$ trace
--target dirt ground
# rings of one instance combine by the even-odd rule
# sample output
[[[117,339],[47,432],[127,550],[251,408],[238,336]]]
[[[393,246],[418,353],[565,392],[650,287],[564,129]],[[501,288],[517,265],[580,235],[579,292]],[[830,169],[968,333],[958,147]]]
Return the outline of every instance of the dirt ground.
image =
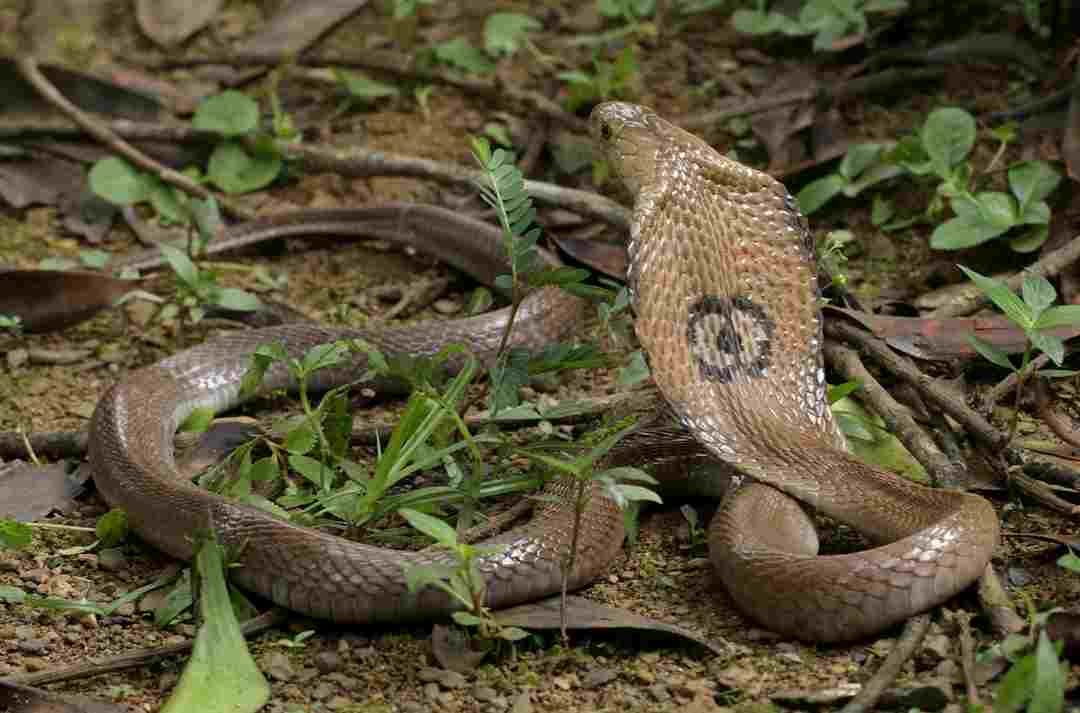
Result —
[[[273,685],[271,711],[691,711],[832,708],[878,668],[895,634],[850,646],[815,646],[778,638],[742,618],[720,588],[701,553],[680,548],[678,534],[686,525],[675,504],[650,509],[642,518],[640,537],[584,595],[594,600],[687,627],[721,644],[723,656],[689,643],[622,633],[577,633],[565,649],[554,635],[542,634],[460,678],[433,669],[428,625],[348,629],[294,617],[286,627],[250,639],[251,650]],[[85,356],[64,365],[7,362],[0,370],[0,430],[83,431],[101,393],[122,374],[176,351],[176,326],[147,323],[145,308],[129,306],[126,323],[113,310],[66,331],[0,342],[0,350],[80,351]],[[312,136],[469,166],[468,139],[492,119],[507,119],[523,143],[558,136],[542,120],[512,117],[501,107],[441,85],[429,94],[424,112],[408,96],[324,121],[338,105],[308,69],[296,68],[280,87],[286,109],[313,128]],[[278,254],[228,258],[288,274],[288,287],[273,296],[317,319],[332,319],[338,304],[351,304],[355,323],[376,322],[390,303],[375,296],[379,290],[448,275],[449,285],[406,319],[447,318],[431,306],[437,300],[465,304],[474,285],[441,265],[382,245],[339,245],[291,239]],[[810,54],[803,44],[795,57],[738,35],[711,15],[706,27],[672,25],[639,46],[640,80],[634,99],[672,117],[701,111],[718,98],[695,90],[705,78],[723,77],[760,93]],[[0,677],[57,667],[176,641],[195,633],[190,619],[168,629],[156,628],[144,601],[102,619],[0,604]],[[40,530],[28,552],[0,551],[0,583],[51,596],[109,601],[178,564],[133,538],[114,553],[65,556],[60,550],[91,541],[85,534]],[[843,103],[834,110],[853,139],[887,139],[911,131],[933,107],[958,104],[979,112],[1008,108],[1015,89],[1007,72],[986,71],[985,65],[959,65],[928,89],[901,88],[887,95]],[[483,20],[492,10],[538,12],[547,20],[547,52],[560,55],[553,70],[523,52],[499,64],[500,79],[554,95],[554,71],[588,60],[589,52],[555,40],[605,27],[582,3],[452,3],[424,12],[416,30],[421,42],[479,35]],[[850,263],[853,291],[870,305],[917,296],[941,273],[944,258],[925,247],[925,238],[886,236],[871,225],[869,200],[825,212],[811,223],[815,233],[845,227],[863,239],[864,251]],[[479,211],[479,199],[420,180],[396,178],[346,179],[328,175],[300,175],[247,201],[261,212],[304,207],[335,207],[388,199],[426,201]],[[993,561],[1015,600],[1038,608],[1075,606],[1080,593],[1076,579],[1054,564],[1062,549],[1051,543],[1006,535]],[[900,675],[895,707],[963,711],[963,685],[955,652],[956,632],[938,614],[926,643]],[[46,257],[73,256],[85,245],[62,230],[54,206],[0,212],[0,263],[27,268]],[[50,686],[55,690],[92,696],[149,711],[157,709],[177,680],[185,659],[173,658],[143,668]],[[1046,533],[1075,538],[1075,522],[999,489],[983,491],[1001,512],[1005,533]],[[98,62],[149,48],[131,17],[114,18],[108,33],[92,28],[78,46]],[[340,26],[321,47],[370,47],[386,36],[387,16],[370,7]],[[231,2],[214,25],[224,45],[256,29],[276,3]],[[559,400],[614,392],[612,374],[582,374],[566,379],[550,397]],[[594,189],[587,169],[570,176],[557,171],[546,151],[529,177]],[[48,518],[48,522],[92,527],[105,505],[92,493],[73,512]],[[138,249],[128,229],[117,228],[97,248],[120,254]],[[747,140],[721,128],[707,136],[718,146],[746,145]],[[209,79],[190,69],[159,76],[188,85]],[[977,616],[974,631],[980,649],[993,643],[986,622]],[[251,288],[250,274],[226,269],[226,284]],[[971,251],[958,260],[974,266],[1001,255]],[[398,404],[377,405],[370,419],[389,422]],[[280,643],[309,628],[317,632],[298,647]],[[964,594],[949,605],[977,612],[974,596]],[[920,25],[925,42],[942,39],[942,29]],[[824,538],[852,539],[846,529],[829,526]],[[996,683],[980,679],[978,691],[988,702]],[[1041,156],[1036,140],[1014,151]],[[825,76],[838,71],[838,62],[812,70]],[[171,281],[163,276],[151,288],[164,293]],[[1078,406],[1068,401],[1061,406],[1075,420]],[[11,19],[12,6],[0,3],[0,17]],[[601,190],[619,197],[611,182]],[[1039,431],[1023,435],[1055,440]]]

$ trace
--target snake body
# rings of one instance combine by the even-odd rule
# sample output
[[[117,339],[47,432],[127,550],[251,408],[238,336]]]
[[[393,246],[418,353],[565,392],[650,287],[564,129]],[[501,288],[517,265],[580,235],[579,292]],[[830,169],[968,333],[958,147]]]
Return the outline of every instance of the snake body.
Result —
[[[728,495],[709,529],[711,558],[730,594],[744,611],[770,629],[804,639],[837,641],[861,638],[925,610],[959,592],[983,573],[998,539],[998,520],[991,504],[976,495],[924,488],[848,455],[827,404],[821,349],[821,321],[811,235],[792,198],[778,181],[721,155],[706,143],[636,104],[608,103],[595,108],[590,125],[614,169],[636,198],[631,230],[629,282],[636,312],[635,330],[648,355],[655,382],[679,420],[710,453],[749,476],[751,482]],[[882,546],[848,555],[820,557],[813,524],[794,498],[850,525]]]
[[[808,230],[781,184],[722,157],[705,144],[636,105],[605,104],[595,110],[591,125],[615,168],[637,197],[631,244],[631,275],[638,331],[660,390],[687,430],[711,454],[735,466],[754,480],[728,496],[710,530],[713,557],[730,592],[742,609],[771,629],[807,640],[845,640],[866,636],[952,596],[982,573],[997,539],[997,518],[987,502],[974,496],[924,489],[848,456],[824,400],[820,322]],[[209,528],[240,557],[231,577],[241,585],[295,611],[340,622],[363,623],[435,616],[453,609],[452,601],[432,589],[409,596],[403,569],[410,564],[447,563],[438,552],[405,553],[367,546],[290,524],[265,512],[223,499],[180,480],[173,461],[172,438],[177,425],[196,407],[228,408],[240,402],[239,384],[253,348],[268,341],[281,342],[292,357],[326,341],[361,336],[386,352],[431,353],[450,341],[467,344],[480,358],[491,358],[507,316],[505,311],[464,320],[364,331],[292,325],[232,334],[175,355],[123,377],[100,401],[91,423],[90,458],[98,488],[109,503],[127,510],[132,527],[148,542],[177,557],[190,558],[194,533]],[[562,565],[573,541],[574,509],[570,486],[557,481],[529,523],[490,540],[506,548],[481,560],[488,607],[528,601],[560,590]],[[323,221],[267,222],[248,229],[284,235],[335,230],[392,238],[402,232],[450,259],[462,251],[470,256],[456,264],[486,280],[503,266],[494,229],[447,210],[394,206],[379,214],[326,214]],[[569,585],[579,587],[602,574],[622,544],[622,516],[596,487],[587,499]],[[555,290],[542,290],[523,304],[513,335],[518,345],[534,348],[567,335],[583,310],[580,301]],[[889,545],[850,555],[819,558],[813,525],[791,495]],[[286,369],[272,369],[265,378],[265,391],[291,386]],[[362,360],[324,376],[322,387],[344,380],[364,366]],[[659,461],[668,457],[655,439],[640,450]],[[667,442],[694,443],[685,432]]]

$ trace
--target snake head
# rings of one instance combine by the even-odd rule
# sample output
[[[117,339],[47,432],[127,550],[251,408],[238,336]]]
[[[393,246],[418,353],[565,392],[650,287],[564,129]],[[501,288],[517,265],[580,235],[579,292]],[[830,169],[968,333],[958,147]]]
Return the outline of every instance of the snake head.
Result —
[[[591,134],[601,148],[612,169],[635,197],[644,186],[652,185],[656,172],[658,154],[663,145],[669,124],[647,107],[623,102],[606,102],[595,107],[589,118]]]

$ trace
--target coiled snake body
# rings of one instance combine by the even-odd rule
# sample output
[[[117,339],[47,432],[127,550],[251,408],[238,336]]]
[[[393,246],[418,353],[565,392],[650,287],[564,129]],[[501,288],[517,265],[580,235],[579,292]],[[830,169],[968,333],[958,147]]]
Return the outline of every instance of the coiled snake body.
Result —
[[[987,502],[973,495],[926,489],[856,460],[845,452],[825,401],[820,349],[821,333],[810,234],[783,187],[773,179],[722,157],[704,143],[638,106],[611,102],[595,109],[591,124],[616,171],[637,197],[631,239],[631,275],[639,338],[648,352],[656,384],[684,426],[714,455],[739,468],[754,480],[727,497],[710,530],[711,552],[723,580],[740,607],[770,629],[804,639],[831,641],[861,638],[941,602],[974,581],[986,566],[997,539],[997,517]],[[90,457],[98,487],[109,502],[127,510],[134,529],[147,541],[177,557],[191,557],[191,534],[212,525],[220,540],[241,554],[232,576],[242,585],[296,611],[341,622],[393,621],[446,613],[453,605],[438,591],[407,595],[403,564],[442,561],[439,554],[398,552],[367,546],[289,524],[262,511],[225,500],[178,479],[170,443],[177,424],[198,406],[224,409],[239,402],[239,381],[257,344],[279,340],[294,357],[319,342],[361,335],[386,351],[433,352],[446,342],[464,342],[482,357],[494,351],[506,314],[495,313],[469,320],[359,333],[297,324],[236,334],[201,345],[124,377],[100,402],[91,423]],[[559,591],[562,562],[571,543],[574,514],[569,491],[559,482],[529,524],[493,539],[508,548],[483,560],[488,605],[497,608]],[[448,211],[396,207],[389,218],[446,254],[460,241],[485,278],[497,272],[500,259],[490,228]],[[622,544],[622,515],[597,489],[588,500],[570,585],[582,586],[603,572]],[[565,336],[583,307],[575,298],[545,290],[523,307],[518,343],[535,346]],[[851,555],[817,557],[817,534],[794,496],[887,545]],[[267,390],[289,385],[288,374],[279,369],[267,374]],[[270,224],[271,229],[288,235],[288,226]],[[327,383],[349,375],[328,374]]]

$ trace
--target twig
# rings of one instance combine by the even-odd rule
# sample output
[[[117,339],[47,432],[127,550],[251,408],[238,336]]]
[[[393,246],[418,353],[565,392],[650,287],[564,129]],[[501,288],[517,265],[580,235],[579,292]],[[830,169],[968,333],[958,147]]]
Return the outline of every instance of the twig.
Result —
[[[928,613],[923,613],[908,620],[901,635],[878,670],[862,687],[852,700],[841,709],[841,713],[866,713],[874,709],[883,692],[895,681],[904,663],[912,657],[924,639],[930,624],[930,617]]]
[[[988,563],[978,583],[977,594],[981,608],[990,619],[992,631],[1000,638],[1023,630],[1026,625],[1025,620],[1017,614],[1011,601],[992,565]]]
[[[1060,413],[1052,407],[1048,387],[1044,379],[1038,378],[1033,383],[1038,414],[1052,431],[1066,443],[1080,449],[1080,435],[1072,425],[1066,422]]]
[[[1075,505],[1057,496],[1048,485],[1029,476],[1023,472],[1021,468],[1013,467],[1009,469],[1008,478],[1010,483],[1018,487],[1021,491],[1035,499],[1041,504],[1070,516],[1080,515],[1080,505]]]
[[[887,392],[865,367],[854,350],[833,342],[827,342],[824,351],[826,357],[834,368],[840,372],[846,380],[860,382],[862,387],[857,394],[864,400],[885,420],[888,430],[896,436],[918,461],[926,467],[933,483],[937,485],[955,485],[963,481],[963,466],[947,458],[932,440],[897,401]]]
[[[980,704],[980,700],[974,674],[974,658],[975,648],[970,625],[971,614],[964,611],[950,611],[950,618],[957,627],[959,636],[961,653],[961,667],[964,678],[968,705],[970,709],[976,709]]]
[[[204,199],[214,197],[213,193],[186,176],[163,165],[147,156],[111,131],[106,123],[101,122],[81,110],[65,98],[41,72],[36,59],[29,55],[16,55],[15,62],[21,76],[44,98],[88,134],[114,152],[124,157],[138,168],[156,175],[161,181],[174,186],[188,194]],[[237,205],[229,199],[218,196],[217,200],[223,210],[234,217],[245,220],[253,220],[257,214]]]
[[[35,673],[20,674],[3,679],[4,682],[26,685],[37,685],[77,679],[138,667],[167,656],[179,655],[189,652],[195,643],[193,639],[184,642],[121,654],[100,662],[77,664]],[[286,610],[276,607],[241,624],[241,631],[244,636],[252,636],[284,623],[288,620],[289,614]]]
[[[417,157],[370,150],[356,146],[340,147],[327,147],[293,144],[279,140],[275,145],[283,156],[299,165],[304,171],[334,173],[347,177],[394,176],[406,176],[426,179],[471,190],[475,187],[474,181],[483,174],[479,171],[456,164],[444,163]],[[629,226],[630,210],[607,198],[591,192],[566,188],[546,182],[526,180],[525,187],[530,196],[539,202],[560,207],[601,220],[617,227],[625,228]]]
[[[66,458],[80,458],[85,454],[87,446],[87,432],[40,432],[24,433],[20,431],[0,432],[0,459],[32,459],[35,453],[51,459]],[[25,438],[30,442],[28,449]]]
[[[1026,379],[1035,371],[1042,368],[1049,360],[1049,356],[1044,353],[1039,355],[1026,366],[1018,372],[1012,372],[989,390],[983,395],[981,409],[983,413],[990,413],[995,405],[1009,392],[1015,389],[1018,381],[1022,378]]]
[[[352,50],[347,52],[307,52],[297,56],[278,52],[243,52],[227,55],[180,58],[170,58],[161,62],[128,58],[132,62],[147,68],[168,68],[189,67],[212,64],[233,66],[294,64],[300,66],[323,66],[354,67],[387,74],[400,79],[436,83],[452,86],[468,94],[495,102],[506,103],[525,109],[529,114],[539,114],[579,133],[585,133],[585,121],[565,111],[557,104],[542,94],[518,88],[500,81],[461,76],[448,72],[416,66],[417,54],[405,55],[383,50]]]
[[[1045,255],[1026,269],[1050,279],[1080,258],[1080,236],[1076,236],[1065,245]],[[969,315],[988,303],[988,297],[972,285],[971,290],[965,294],[957,296],[953,302],[924,314],[924,318],[937,319]],[[1024,272],[1018,272],[1005,281],[1007,286],[1014,291],[1021,288],[1024,278]]]
[[[825,324],[825,332],[829,337],[847,341],[870,355],[887,370],[912,384],[923,396],[962,424],[969,432],[995,452],[999,451],[1007,445],[1007,436],[956,397],[944,389],[931,378],[923,373],[907,359],[897,354],[881,340],[864,330],[838,320],[828,320]]]

